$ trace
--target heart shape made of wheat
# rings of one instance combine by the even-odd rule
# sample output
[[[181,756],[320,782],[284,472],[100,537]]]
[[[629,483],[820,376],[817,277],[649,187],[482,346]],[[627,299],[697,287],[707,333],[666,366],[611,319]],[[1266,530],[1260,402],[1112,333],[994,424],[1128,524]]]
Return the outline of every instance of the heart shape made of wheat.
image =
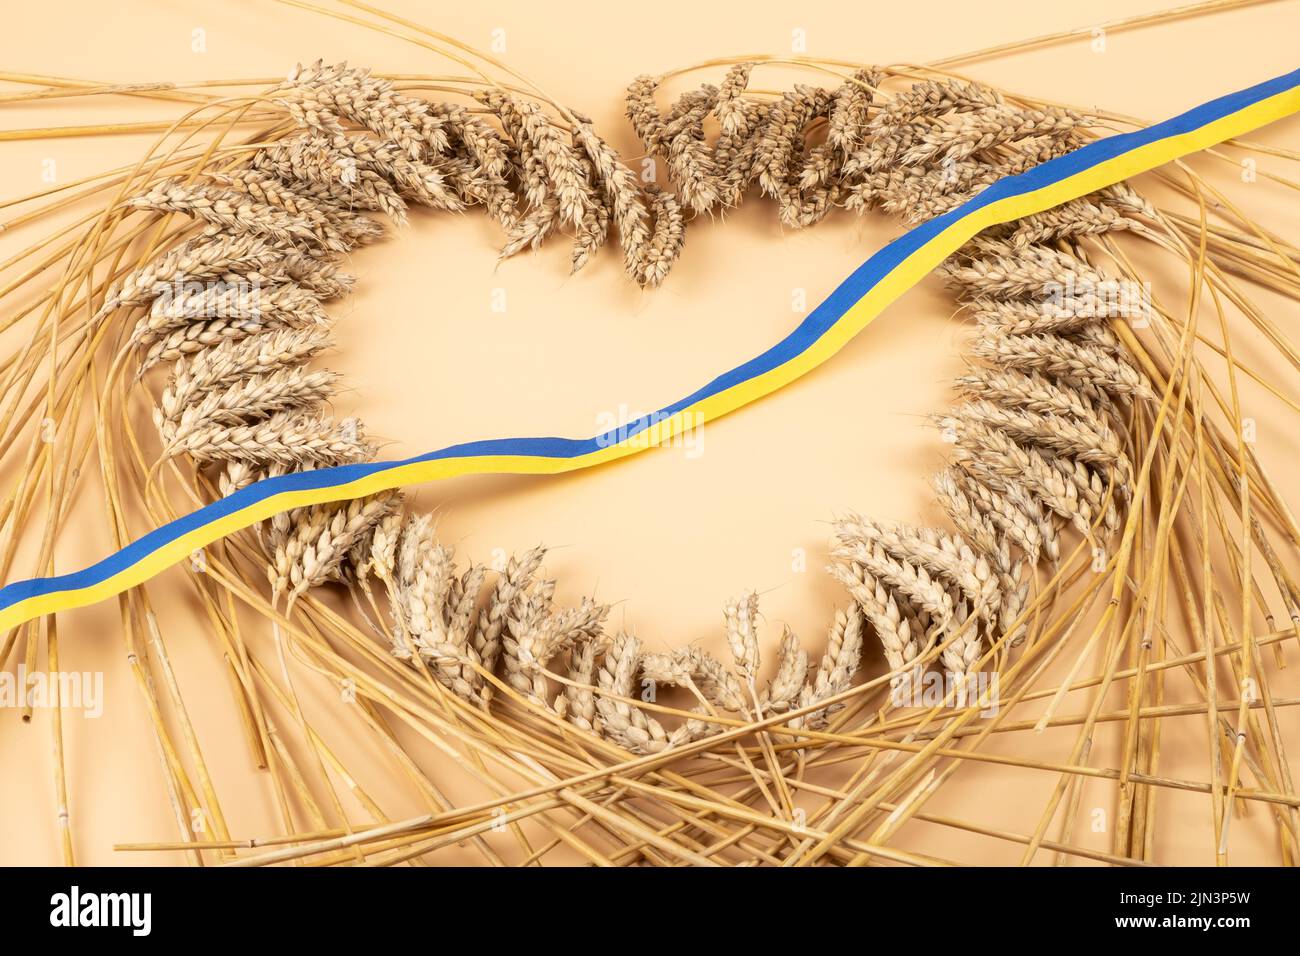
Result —
[[[1274,621],[1300,621],[1295,520],[1243,433],[1236,396],[1202,366],[1194,322],[1155,301],[1117,232],[1186,264],[1216,300],[1227,300],[1292,363],[1297,355],[1282,331],[1241,289],[1244,279],[1300,299],[1294,246],[1154,204],[1123,183],[980,234],[940,268],[973,325],[956,406],[933,417],[951,451],[932,486],[952,527],[916,527],[849,514],[835,520],[828,570],[846,589],[817,660],[786,627],[765,679],[758,595],[749,591],[723,604],[727,661],[691,645],[653,654],[631,632],[607,630],[608,606],[591,599],[560,607],[539,546],[490,567],[461,563],[428,514],[407,513],[399,491],[287,511],[206,551],[192,570],[195,592],[226,652],[250,747],[276,780],[291,844],[240,859],[403,862],[466,841],[492,863],[504,860],[491,832],[515,836],[513,862],[534,862],[557,846],[591,863],[938,863],[894,838],[917,820],[1062,858],[1123,864],[1153,860],[1156,796],[1173,789],[1207,794],[1216,855],[1223,857],[1234,803],[1258,803],[1276,821],[1284,861],[1297,852],[1287,752],[1264,654],[1294,634]],[[480,207],[504,228],[503,258],[569,233],[575,272],[615,237],[629,279],[650,288],[667,280],[693,217],[734,207],[755,192],[773,203],[785,228],[809,228],[836,210],[881,211],[913,224],[944,214],[995,182],[1077,149],[1113,121],[941,74],[808,63],[834,86],[749,91],[757,60],[730,64],[719,82],[683,92],[662,112],[657,78],[639,77],[627,88],[627,117],[674,191],[642,181],[581,114],[511,83],[464,83],[451,103],[346,64],[299,67],[273,89],[213,106],[203,125],[257,119],[259,130],[233,148],[154,157],[110,205],[94,252],[119,266],[95,288],[90,329],[112,347],[105,412],[144,394],[152,404],[158,442],[120,435],[133,461],[105,472],[111,514],[131,501],[157,523],[176,516],[168,481],[199,502],[228,495],[262,478],[369,460],[376,451],[358,420],[325,414],[339,378],[315,361],[332,343],[330,304],[350,291],[341,256],[405,221],[409,204],[450,211]],[[292,662],[337,682],[363,731],[390,748],[434,809],[396,825],[364,794],[373,823],[354,827],[322,798],[280,736],[296,724],[321,780],[352,778],[306,718],[289,670]],[[1044,815],[1027,833],[992,831],[925,808],[949,777],[979,762],[1056,776]],[[1210,782],[1173,778],[1160,771],[1160,717],[1180,714],[1209,720]],[[402,748],[392,721],[450,748],[487,798],[457,807]],[[1105,850],[1077,838],[1081,786],[1093,777],[1117,781],[1117,826]],[[230,841],[210,786],[190,784],[165,721],[156,717],[174,802],[213,819],[212,839]],[[1007,732],[1078,728],[1062,761],[1023,760],[982,744]],[[279,664],[259,661],[243,641],[237,604],[270,620]],[[1115,769],[1089,764],[1094,732],[1111,722],[1125,729]],[[127,631],[154,635],[158,623],[142,587],[125,597]],[[1194,171],[1167,175],[1195,198],[1229,201]],[[1177,670],[1194,686],[1192,704],[1165,704],[1164,676]],[[1125,709],[1102,710],[1110,688],[1127,686]],[[655,688],[685,691],[685,707],[658,702]],[[1165,626],[1171,606],[1186,614],[1186,633]],[[868,674],[871,641],[883,652],[884,671]],[[1084,711],[1061,713],[1082,692]]]

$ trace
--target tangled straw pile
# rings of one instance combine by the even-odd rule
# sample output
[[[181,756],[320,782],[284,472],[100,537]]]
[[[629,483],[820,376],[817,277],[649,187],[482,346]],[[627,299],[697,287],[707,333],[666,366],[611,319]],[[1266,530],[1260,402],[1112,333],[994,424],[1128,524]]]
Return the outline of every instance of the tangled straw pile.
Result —
[[[1275,818],[1283,862],[1297,858],[1296,795],[1260,648],[1293,635],[1300,606],[1294,575],[1300,528],[1242,434],[1235,359],[1224,323],[1228,394],[1201,367],[1196,320],[1131,289],[1147,288],[1114,234],[1125,231],[1187,264],[1220,313],[1228,301],[1295,367],[1300,355],[1240,284],[1245,278],[1300,299],[1296,249],[1255,227],[1197,173],[1163,177],[1199,205],[1200,218],[1158,208],[1124,184],[980,235],[941,270],[974,324],[956,407],[934,416],[951,452],[933,487],[952,528],[914,527],[851,514],[835,520],[829,571],[846,589],[818,662],[787,627],[765,681],[758,596],[750,591],[723,607],[728,661],[690,645],[657,654],[631,633],[607,631],[608,607],[591,599],[560,607],[538,546],[493,569],[459,562],[426,514],[408,514],[398,493],[287,512],[214,548],[189,581],[225,653],[252,753],[275,781],[285,845],[239,862],[402,863],[468,840],[488,863],[535,862],[558,848],[590,863],[942,863],[894,842],[910,819],[990,835],[974,824],[925,813],[926,801],[1024,701],[1047,701],[1035,725],[1082,727],[1066,761],[1008,763],[1058,775],[1059,783],[1033,832],[991,836],[1037,854],[1124,864],[1154,859],[1157,793],[1202,784],[1162,776],[1157,721],[1167,669],[1188,673],[1208,721],[1214,854],[1224,860],[1233,802],[1260,801]],[[1036,102],[945,74],[806,61],[802,67],[836,84],[751,93],[759,61],[730,64],[719,83],[684,92],[663,113],[657,78],[639,76],[627,89],[627,116],[672,189],[641,183],[587,118],[507,76],[464,80],[451,104],[345,64],[296,68],[282,84],[176,128],[229,124],[210,147],[178,143],[104,185],[118,188],[87,237],[49,261],[70,260],[57,296],[69,358],[53,381],[41,383],[38,345],[51,329],[37,320],[30,350],[6,364],[5,454],[40,420],[27,388],[49,387],[48,415],[71,440],[34,449],[7,505],[8,569],[43,475],[63,502],[77,482],[73,464],[93,449],[101,457],[110,525],[119,543],[129,539],[128,503],[157,523],[177,513],[177,498],[212,499],[270,475],[366,460],[376,454],[359,421],[326,413],[339,378],[315,363],[333,344],[328,306],[352,288],[341,258],[404,222],[412,205],[450,212],[479,206],[504,229],[503,258],[568,232],[576,272],[616,236],[628,277],[649,288],[666,280],[693,219],[766,196],[787,228],[808,228],[840,209],[920,221],[952,208],[993,182],[1076,148],[1115,120]],[[359,732],[376,737],[429,804],[429,814],[395,823],[361,788],[303,713],[290,664],[350,688]],[[201,810],[219,842],[230,838],[194,735],[170,726],[185,713],[175,682],[142,680],[178,822]],[[1094,733],[1112,684],[1129,686],[1119,787],[1117,829],[1107,851],[1077,842],[1073,830]],[[393,722],[451,749],[487,799],[459,809],[399,741]],[[161,629],[143,586],[124,598],[124,630],[142,677],[165,662]],[[240,605],[270,620],[278,667],[250,647]],[[159,436],[152,458],[125,411],[147,394]],[[4,649],[34,658],[42,638],[57,661],[53,625],[12,634]],[[354,824],[333,790],[342,779],[373,822]],[[1081,715],[1057,713],[1070,691],[1098,687]],[[937,672],[948,675],[942,699],[919,704],[918,689]],[[184,826],[178,849],[225,859]],[[326,585],[346,589],[349,615],[319,598]],[[1048,666],[1077,657],[1063,684],[1045,685]],[[1186,617],[1188,644],[1164,624],[1172,605]],[[258,131],[234,147],[223,140],[252,116]],[[1207,196],[1242,228],[1205,220]],[[880,644],[886,671],[870,675],[868,638]],[[657,688],[680,688],[685,708],[657,701]],[[308,766],[282,740],[292,732],[313,757]],[[1080,670],[1095,649],[1104,666],[1093,679]],[[99,395],[83,425],[83,387]],[[848,760],[851,776],[818,783]]]

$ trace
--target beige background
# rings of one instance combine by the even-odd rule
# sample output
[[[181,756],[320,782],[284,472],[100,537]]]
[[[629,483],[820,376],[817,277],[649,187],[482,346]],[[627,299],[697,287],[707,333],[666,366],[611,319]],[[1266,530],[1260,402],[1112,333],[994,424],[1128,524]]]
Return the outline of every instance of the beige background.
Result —
[[[886,518],[936,520],[925,480],[942,462],[942,445],[922,417],[947,405],[962,330],[949,295],[933,279],[911,292],[828,365],[776,396],[705,429],[703,456],[667,449],[591,473],[556,479],[472,479],[419,490],[420,505],[439,510],[444,537],[478,560],[543,541],[556,548],[547,565],[567,598],[590,592],[618,604],[612,616],[654,646],[717,640],[721,601],[747,587],[760,588],[771,640],[786,621],[816,650],[839,590],[822,571],[829,516],[853,508]],[[397,239],[356,253],[350,266],[361,278],[358,294],[338,307],[340,348],[326,363],[346,373],[349,387],[336,404],[391,441],[384,454],[393,458],[481,436],[594,434],[601,412],[646,411],[675,399],[776,341],[802,317],[790,305],[799,288],[813,305],[866,256],[902,229],[895,221],[841,215],[807,233],[781,231],[771,205],[754,201],[724,219],[692,225],[683,259],[661,291],[642,293],[624,278],[614,252],[570,278],[564,241],[497,266],[499,233],[483,216],[417,215]],[[1160,8],[1158,2],[852,4],[836,3],[723,5],[669,0],[655,4],[442,4],[390,1],[391,8],[483,48],[504,28],[507,61],[557,98],[587,112],[628,157],[640,152],[622,114],[622,88],[635,75],[733,54],[788,51],[792,29],[805,29],[811,56],[910,63]],[[275,2],[55,2],[9,5],[0,37],[0,68],[107,81],[280,76],[297,60],[343,59],[387,72],[437,73],[449,68],[431,52]],[[1109,36],[1104,54],[1091,50],[1091,38],[971,66],[969,75],[1047,98],[1155,119],[1294,68],[1300,3],[1273,4]],[[113,853],[112,842],[174,839],[142,708],[124,663],[113,606],[64,616],[64,667],[105,670],[108,700],[102,720],[68,719],[68,762],[78,859],[89,864],[175,861],[166,855]],[[172,610],[167,644],[236,837],[264,834],[274,828],[270,790],[251,769],[209,638]],[[57,861],[47,714],[27,725],[0,711],[0,746],[8,783],[0,793],[0,863]],[[61,182],[136,159],[148,136],[5,143],[0,150],[0,199],[38,191],[43,159],[56,159]],[[1036,817],[1053,781],[987,768],[968,795],[987,822],[1015,828]],[[67,106],[7,106],[0,115],[4,129],[168,115],[166,106],[118,100],[110,110],[72,101]],[[1162,805],[1164,859],[1207,863],[1206,799],[1174,793]],[[1300,233],[1295,194],[1262,185],[1243,200],[1281,232]],[[88,503],[75,540],[64,540],[60,567],[80,566],[108,550],[99,516]],[[1300,445],[1260,415],[1260,455],[1284,472]],[[1244,861],[1274,859],[1275,848],[1251,842],[1270,828],[1249,819],[1233,827]],[[1204,778],[1201,754],[1171,755],[1169,773]],[[918,833],[921,848],[960,856],[950,833]],[[1299,127],[1292,121],[1259,136],[1295,147]],[[39,237],[29,228],[0,238],[3,255]],[[1015,850],[989,843],[988,862],[1012,862]],[[1041,745],[1059,759],[1066,739],[1048,734]],[[507,312],[490,311],[494,289],[505,290]],[[206,31],[206,53],[190,49],[195,28]],[[1296,328],[1296,308],[1279,305],[1279,319]],[[179,585],[174,571],[154,591]]]

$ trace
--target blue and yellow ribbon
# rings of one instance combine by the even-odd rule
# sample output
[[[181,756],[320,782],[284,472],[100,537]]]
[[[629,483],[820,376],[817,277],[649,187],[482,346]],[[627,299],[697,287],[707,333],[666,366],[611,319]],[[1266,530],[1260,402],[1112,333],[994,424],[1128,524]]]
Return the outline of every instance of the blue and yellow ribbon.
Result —
[[[287,509],[356,498],[405,485],[470,474],[556,474],[604,464],[669,441],[688,428],[718,418],[778,390],[829,359],[890,304],[983,229],[1034,214],[1246,133],[1300,110],[1299,70],[1214,100],[1149,128],[1103,138],[1018,175],[1001,179],[958,208],[915,227],[871,256],[779,343],[671,405],[604,434],[584,440],[544,437],[485,440],[459,444],[404,460],[347,465],[265,479],[162,526],[93,565],[73,573],[14,582],[0,589],[0,631],[40,616],[90,604],[118,594],[145,581],[212,542]]]

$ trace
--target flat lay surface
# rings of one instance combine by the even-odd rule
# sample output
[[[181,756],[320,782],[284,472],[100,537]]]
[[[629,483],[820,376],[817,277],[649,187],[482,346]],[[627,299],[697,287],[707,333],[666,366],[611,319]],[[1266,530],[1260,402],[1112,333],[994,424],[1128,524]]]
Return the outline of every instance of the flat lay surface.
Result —
[[[845,604],[843,587],[825,571],[832,520],[851,511],[920,525],[943,522],[929,483],[951,452],[928,417],[948,406],[970,328],[953,295],[935,275],[909,292],[816,373],[667,447],[582,473],[546,478],[472,476],[408,490],[415,505],[433,515],[439,538],[484,564],[544,542],[562,600],[591,595],[610,604],[609,626],[631,630],[654,652],[691,643],[723,655],[722,603],[749,588],[760,592],[764,657],[771,661],[784,624],[819,650],[832,606]],[[527,435],[589,436],[662,406],[778,340],[870,254],[906,228],[896,217],[834,213],[811,230],[783,229],[765,200],[692,224],[680,261],[659,289],[638,289],[610,250],[573,277],[563,242],[499,262],[500,228],[482,215],[416,212],[385,241],[349,252],[345,268],[359,277],[354,294],[329,304],[338,344],[320,360],[346,383],[332,404],[381,440],[380,458],[397,458],[476,438]],[[1106,35],[1085,29],[1160,3],[985,3],[918,17],[914,7],[748,5],[744,17],[710,6],[667,0],[651,8],[590,6],[558,23],[544,5],[438,7],[391,0],[388,7],[496,54],[559,101],[586,114],[635,169],[643,152],[624,114],[624,88],[634,77],[714,58],[789,51],[884,64],[926,62],[1014,39],[1085,27],[1068,42],[960,66],[964,75],[1036,98],[1155,121],[1294,68],[1295,5],[1266,4]],[[7,73],[53,74],[105,83],[283,76],[297,62],[345,60],[383,74],[434,73],[446,64],[399,40],[278,3],[93,4],[61,0],[7,12],[0,61]],[[63,728],[79,863],[179,863],[171,851],[113,851],[114,843],[174,840],[175,826],[127,656],[117,633],[121,611],[113,600],[60,618],[63,668],[102,674],[102,716],[67,715]],[[233,835],[276,832],[276,800],[248,757],[218,647],[196,619],[192,632],[183,623],[196,604],[173,569],[152,588],[175,675]],[[49,732],[0,709],[0,747],[19,782],[0,793],[0,864],[58,862]],[[5,142],[1,202],[135,161],[157,133]],[[1058,780],[992,762],[963,769],[967,785],[938,793],[926,810],[1017,832],[1032,827]],[[350,738],[326,687],[298,686],[318,729],[394,820],[426,809],[368,740]],[[1300,440],[1283,405],[1255,380],[1240,381],[1241,401],[1257,429],[1254,451],[1292,501],[1300,494]],[[1296,192],[1262,177],[1244,183],[1236,155],[1189,160],[1279,236],[1300,234]],[[1162,863],[1209,864],[1207,795],[1163,789],[1157,850]],[[175,114],[159,102],[122,98],[93,106],[5,103],[3,129],[92,124]],[[1022,847],[951,829],[916,825],[905,843],[916,854],[1014,864]],[[60,571],[81,567],[114,549],[93,495],[75,502],[55,553]],[[1277,862],[1276,826],[1265,807],[1233,820],[1233,864]],[[1007,734],[987,745],[989,752],[1060,762],[1073,739],[1070,726]],[[1169,733],[1160,771],[1172,778],[1204,780],[1204,741]],[[1122,236],[1120,243],[1182,310],[1186,271]],[[1108,848],[1108,831],[1088,828],[1115,782],[1092,778],[1081,783],[1079,845]],[[1233,348],[1289,389],[1296,373],[1248,333]],[[1275,699],[1300,696],[1295,641],[1281,651],[1290,668],[1269,672]],[[1285,330],[1300,326],[1297,302],[1261,288],[1256,300]],[[1295,148],[1300,123],[1293,117],[1251,136],[1258,143]],[[1114,767],[1124,741],[1099,736],[1092,762]],[[0,257],[19,251],[33,236],[20,230],[0,234]],[[1300,712],[1287,706],[1278,712],[1287,740],[1300,740]],[[472,803],[475,789],[448,774],[447,797]],[[431,768],[454,758],[419,740]],[[1278,158],[1261,153],[1257,170],[1291,172]],[[695,74],[666,82],[673,92],[703,80]],[[1142,178],[1134,184],[1162,196],[1168,187]],[[882,669],[873,643],[867,667]]]

